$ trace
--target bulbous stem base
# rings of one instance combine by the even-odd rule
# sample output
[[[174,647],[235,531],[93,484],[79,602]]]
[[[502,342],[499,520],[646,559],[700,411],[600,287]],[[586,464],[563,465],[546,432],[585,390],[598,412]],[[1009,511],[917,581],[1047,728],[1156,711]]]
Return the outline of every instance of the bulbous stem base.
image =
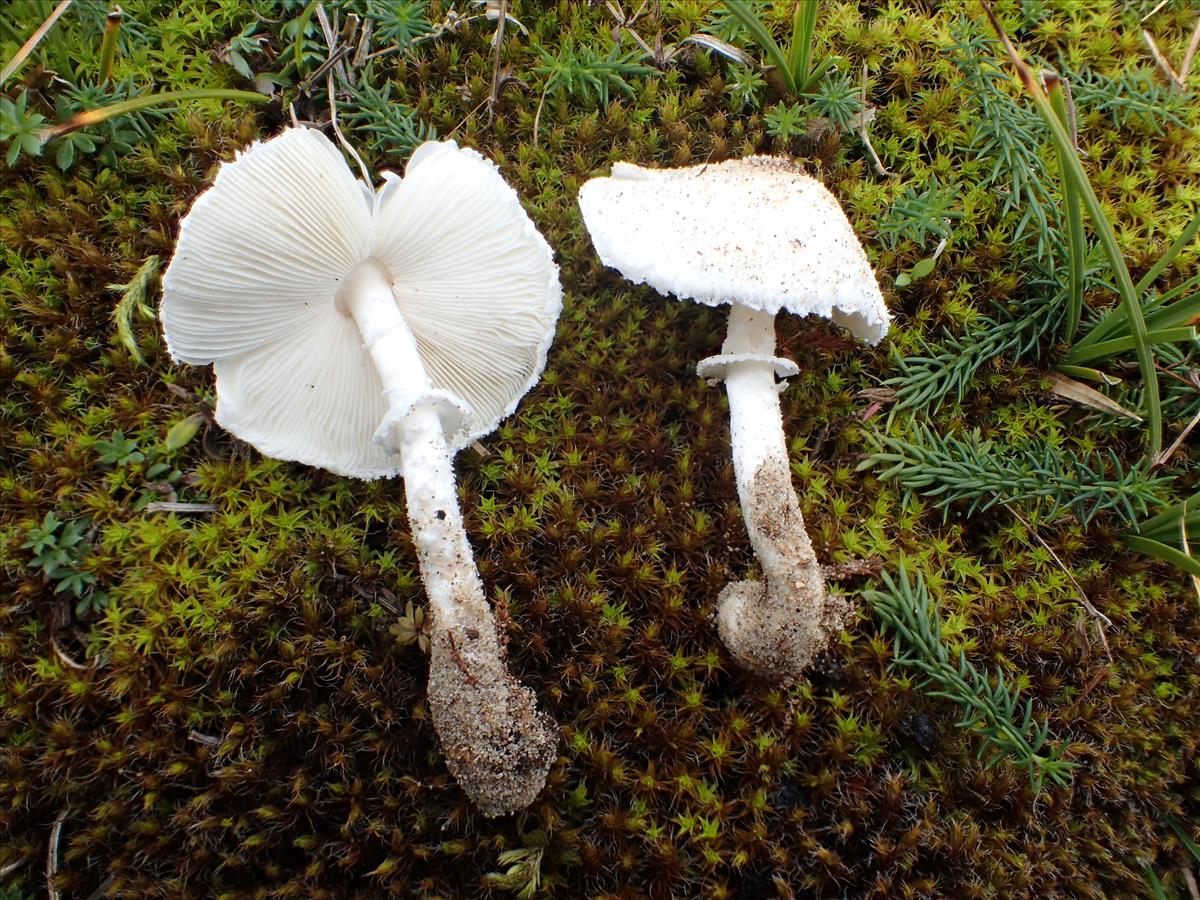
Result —
[[[488,622],[466,627],[455,626],[434,632],[428,693],[431,715],[450,772],[486,818],[504,815],[526,809],[544,787],[550,767],[557,755],[559,732],[551,718],[537,709],[534,692],[521,684],[508,672],[489,611]]]

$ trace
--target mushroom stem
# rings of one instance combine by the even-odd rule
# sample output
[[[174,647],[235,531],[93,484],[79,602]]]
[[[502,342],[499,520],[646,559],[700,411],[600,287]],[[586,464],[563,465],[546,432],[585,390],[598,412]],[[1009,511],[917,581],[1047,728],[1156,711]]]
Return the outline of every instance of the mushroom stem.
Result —
[[[729,404],[732,454],[738,493],[749,537],[766,581],[737,581],[726,586],[719,596],[716,620],[722,640],[741,663],[762,673],[778,677],[799,676],[841,623],[841,605],[830,602],[791,480],[789,456],[784,435],[776,381],[774,315],[733,302],[722,356],[742,358],[728,363],[724,375]]]
[[[409,521],[424,587],[431,607],[432,653],[428,693],[433,723],[439,735],[449,769],[486,817],[503,815],[526,807],[541,790],[557,751],[558,735],[552,721],[537,709],[535,695],[508,672],[493,615],[477,571],[458,503],[451,457],[436,396],[412,335],[396,305],[385,273],[371,263],[358,269],[338,298],[358,326],[391,405],[389,432],[376,438],[399,454]]]
[[[399,310],[386,269],[374,260],[368,260],[355,269],[337,295],[336,304],[343,314],[353,318],[380,379],[390,408],[384,421],[395,426],[420,398],[432,394],[433,387],[419,353],[415,338]],[[399,443],[393,439],[395,428],[388,428],[376,434],[376,440],[393,453],[399,452]]]
[[[425,590],[431,602],[432,652],[428,694],[432,716],[450,771],[486,816],[499,816],[527,807],[541,790],[557,752],[558,734],[551,719],[537,709],[535,694],[513,677],[507,669],[495,622],[473,559],[457,501],[451,462],[437,408],[420,403],[397,426],[409,518]]]

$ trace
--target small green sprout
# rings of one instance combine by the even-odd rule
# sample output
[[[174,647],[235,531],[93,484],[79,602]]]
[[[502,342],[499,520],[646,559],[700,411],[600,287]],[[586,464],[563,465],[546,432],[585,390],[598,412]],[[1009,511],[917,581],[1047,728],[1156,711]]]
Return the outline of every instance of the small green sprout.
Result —
[[[394,48],[405,49],[411,46],[416,39],[433,31],[433,25],[425,14],[428,6],[428,2],[396,2],[396,0],[369,0],[366,14],[374,23],[374,33],[382,43]]]
[[[121,467],[141,462],[145,459],[145,455],[137,449],[137,442],[126,438],[122,430],[117,430],[112,433],[110,441],[100,440],[96,442],[96,448],[99,453],[99,462],[104,465],[110,465]]]
[[[430,653],[431,645],[429,635],[430,631],[425,608],[421,606],[415,606],[411,600],[406,605],[404,615],[398,618],[397,622],[390,627],[389,632],[395,637],[397,645],[404,646],[415,644],[422,653],[426,654]]]
[[[52,512],[48,512],[40,525],[29,528],[26,541],[20,547],[33,552],[32,567],[39,569],[47,580],[54,583],[56,594],[69,594],[76,599],[76,613],[80,616],[102,609],[108,602],[108,594],[96,589],[97,576],[81,568],[87,553],[86,533],[90,523],[86,518],[64,522]]]
[[[484,876],[485,883],[491,887],[517,892],[515,896],[521,900],[530,900],[537,895],[541,882],[541,864],[545,849],[544,845],[505,851],[499,854],[498,861],[500,865],[509,867],[502,873],[498,872],[489,873]]]
[[[572,38],[568,37],[561,42],[557,54],[541,46],[535,47],[542,60],[541,64],[533,67],[534,73],[545,78],[544,96],[552,96],[561,91],[573,98],[607,107],[615,91],[632,97],[634,90],[627,79],[656,74],[655,69],[640,62],[642,55],[640,51],[621,52],[619,45],[613,44],[608,53],[603,55],[595,47],[577,46]]]
[[[782,103],[775,103],[764,116],[764,121],[771,136],[782,141],[787,141],[802,136],[806,131],[808,118],[801,104],[797,103],[786,104]]]

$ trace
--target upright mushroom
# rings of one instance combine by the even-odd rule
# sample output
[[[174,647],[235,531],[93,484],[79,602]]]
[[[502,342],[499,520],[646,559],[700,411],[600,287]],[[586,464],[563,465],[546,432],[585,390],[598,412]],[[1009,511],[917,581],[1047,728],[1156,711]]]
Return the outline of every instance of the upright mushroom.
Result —
[[[625,163],[614,164],[611,176],[591,179],[580,190],[579,205],[600,259],[635,283],[646,283],[658,291],[710,305],[730,304],[728,332],[720,354],[701,361],[697,370],[702,377],[724,380],[729,400],[733,462],[743,516],[766,582],[740,581],[726,585],[718,599],[717,624],[721,637],[735,657],[746,666],[775,677],[792,677],[802,672],[840,624],[841,605],[828,597],[792,483],[777,393],[786,385],[776,381],[797,373],[795,362],[776,356],[774,318],[782,308],[799,315],[816,314],[840,324],[860,339],[876,344],[886,333],[890,319],[871,267],[835,197],[786,158],[754,157],[672,170],[653,170]]]
[[[492,163],[452,142],[424,144],[412,155],[403,180],[388,172],[378,192],[354,178],[337,148],[318,131],[296,128],[253,147],[225,165],[182,223],[176,252],[163,278],[162,327],[173,358],[190,364],[215,364],[220,424],[270,457],[301,462],[357,478],[404,476],[408,516],[432,616],[429,706],[450,770],[486,816],[523,809],[539,793],[557,749],[557,729],[536,707],[534,694],[510,675],[458,508],[452,453],[493,430],[540,376],[561,306],[558,273],[548,246]]]

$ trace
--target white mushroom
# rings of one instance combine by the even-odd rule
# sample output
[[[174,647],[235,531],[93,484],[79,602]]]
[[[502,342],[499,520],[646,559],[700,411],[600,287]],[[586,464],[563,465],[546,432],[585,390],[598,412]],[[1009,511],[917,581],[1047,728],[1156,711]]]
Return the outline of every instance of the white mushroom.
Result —
[[[491,162],[451,142],[423,144],[411,157],[403,180],[388,172],[378,193],[354,178],[336,147],[317,130],[291,129],[227,162],[182,223],[176,252],[163,279],[162,325],[172,357],[186,363],[215,365],[219,423],[269,456],[297,461],[358,478],[403,475],[409,520],[432,613],[431,712],[451,772],[487,816],[526,807],[540,790],[557,749],[557,729],[536,707],[534,694],[510,676],[459,511],[452,465],[452,453],[495,428],[540,376],[561,306],[558,272],[547,245]]]
[[[785,158],[754,157],[674,170],[652,170],[625,163],[614,164],[611,177],[591,179],[580,190],[579,205],[600,259],[635,283],[646,283],[660,292],[710,305],[731,304],[728,333],[720,354],[698,364],[700,376],[725,380],[730,410],[732,451],[737,487],[748,533],[766,581],[739,581],[726,586],[718,599],[717,626],[723,640],[741,663],[766,674],[787,678],[801,673],[840,625],[842,603],[829,599],[791,481],[788,449],[783,432],[776,380],[798,373],[793,361],[776,357],[774,317],[781,310],[827,317],[867,342],[877,343],[888,330],[889,316],[869,262],[834,196]]]

